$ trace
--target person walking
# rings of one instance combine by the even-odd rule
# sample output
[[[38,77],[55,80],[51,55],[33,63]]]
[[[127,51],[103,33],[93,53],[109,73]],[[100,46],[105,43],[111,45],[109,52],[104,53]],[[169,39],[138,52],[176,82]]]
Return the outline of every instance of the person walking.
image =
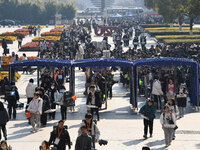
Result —
[[[152,94],[154,98],[154,102],[158,103],[157,104],[157,108],[158,112],[161,112],[161,105],[162,107],[161,100],[161,95],[163,95],[163,91],[162,90],[160,80],[159,82],[158,77],[155,77],[152,88]]]
[[[142,136],[146,139],[147,139],[148,127],[149,129],[150,137],[152,137],[153,133],[153,124],[155,117],[155,109],[153,105],[153,101],[149,100],[148,101],[140,110],[139,113],[140,116],[143,116],[144,120],[144,136]]]
[[[61,120],[58,122],[58,126],[51,132],[51,135],[49,141],[49,145],[54,145],[55,148],[57,148],[57,150],[66,150],[66,145],[68,145],[68,149],[70,150],[71,148],[71,143],[70,136],[67,130],[64,126],[64,122],[65,121]]]
[[[36,87],[36,85],[34,85],[34,80],[31,78],[29,81],[29,82],[26,88],[26,92],[27,102],[27,108],[29,104],[32,100],[33,100]]]
[[[62,120],[66,120],[67,118],[67,107],[65,103],[65,99],[63,98],[65,98],[65,94],[66,90],[64,86],[61,86],[61,90],[60,88],[59,92],[61,96],[59,97],[61,97],[60,102],[60,106],[61,106],[60,110],[61,112],[61,116]]]
[[[75,150],[91,150],[91,147],[92,139],[87,133],[87,127],[86,126],[82,126],[81,129],[81,135],[77,138],[75,148]]]
[[[80,127],[85,126],[86,126],[88,134],[88,135],[92,137],[92,141],[91,146],[94,150],[95,148],[95,143],[99,141],[100,133],[100,131],[98,127],[95,122],[94,120],[93,122],[92,115],[93,114],[87,113],[85,116],[85,120],[83,120],[80,126]],[[81,128],[79,128],[78,133],[79,136],[81,136]]]
[[[9,117],[7,112],[5,108],[4,107],[3,103],[1,101],[0,104],[0,141],[2,137],[1,134],[1,130],[2,130],[5,140],[7,140],[7,134],[6,125],[9,120]]]
[[[170,111],[171,112],[175,115],[175,119],[178,119],[179,114],[179,110],[176,104],[174,99],[171,99],[168,103],[168,104]],[[173,139],[174,141],[175,138],[175,130],[174,128]]]
[[[180,84],[179,88],[177,92],[177,105],[179,109],[180,115],[179,113],[180,118],[184,117],[184,110],[187,105],[187,92],[183,85],[184,84]]]
[[[39,91],[40,97],[41,99],[42,97],[43,103],[42,107],[41,120],[41,126],[44,127],[46,126],[47,122],[47,113],[44,112],[50,109],[50,102],[49,97],[46,93],[45,95],[45,91],[44,88],[39,88],[38,93]]]
[[[39,92],[35,92],[37,93],[34,93],[34,97],[30,103],[29,102],[29,106],[27,110],[28,111],[29,111],[31,115],[30,122],[33,128],[31,131],[32,132],[37,132],[40,127],[40,117],[42,113],[43,100],[38,96],[40,95]]]
[[[95,91],[95,86],[90,86],[90,92],[87,99],[87,103],[86,104],[94,107],[91,108],[91,112],[92,116],[94,116],[94,112],[96,112],[98,122],[100,120],[99,117],[100,119],[99,114],[99,109],[101,108],[102,102],[101,104],[100,94]]]
[[[163,131],[164,129],[165,141],[166,147],[170,146],[171,142],[172,142],[174,129],[176,126],[176,122],[175,115],[171,112],[170,111],[169,107],[167,104],[164,108],[164,112],[161,114],[160,118],[160,122],[162,126]]]
[[[22,44],[22,41],[23,39],[21,35],[20,34],[17,38],[18,44],[18,48],[21,48]]]
[[[13,119],[16,119],[17,112],[16,111],[17,101],[19,101],[19,95],[17,87],[16,87],[14,82],[12,82],[11,85],[6,85],[10,87],[7,88],[9,88],[7,92],[6,90],[5,99],[8,103],[8,109],[10,120],[12,115],[13,115]]]
[[[172,99],[175,99],[176,90],[176,86],[173,82],[172,79],[169,79],[169,83],[166,88],[166,93],[167,99],[168,101]]]
[[[3,53],[6,57],[7,54],[9,54],[7,47],[7,43],[5,39],[3,39],[2,42],[2,47],[4,51],[3,52]]]

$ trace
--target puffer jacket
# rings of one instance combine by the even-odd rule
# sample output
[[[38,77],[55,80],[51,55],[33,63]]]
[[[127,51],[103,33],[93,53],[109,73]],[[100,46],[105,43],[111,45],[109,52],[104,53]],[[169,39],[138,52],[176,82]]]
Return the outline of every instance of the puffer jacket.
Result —
[[[163,90],[162,92],[161,84],[159,80],[155,80],[153,83],[152,92],[153,95],[163,95]]]
[[[35,85],[32,83],[28,83],[27,87],[26,88],[26,94],[27,98],[33,98],[34,96],[36,85]]]

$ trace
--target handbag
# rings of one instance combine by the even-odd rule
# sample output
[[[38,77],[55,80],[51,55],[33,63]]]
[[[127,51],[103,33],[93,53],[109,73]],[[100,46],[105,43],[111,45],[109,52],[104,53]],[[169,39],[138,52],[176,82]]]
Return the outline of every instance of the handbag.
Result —
[[[169,124],[174,124],[174,122],[172,118],[172,113],[170,111],[171,119],[170,121],[169,119]],[[175,130],[179,129],[178,128],[177,124],[174,129]]]

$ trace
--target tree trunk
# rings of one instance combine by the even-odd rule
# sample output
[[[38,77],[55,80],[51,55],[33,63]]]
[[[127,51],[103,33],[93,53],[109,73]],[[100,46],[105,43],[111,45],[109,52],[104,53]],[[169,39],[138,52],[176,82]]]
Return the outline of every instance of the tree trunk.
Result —
[[[182,18],[177,19],[179,20],[179,32],[182,32],[182,27],[183,21],[182,23]]]
[[[193,35],[193,26],[194,20],[192,16],[190,19],[190,35]]]

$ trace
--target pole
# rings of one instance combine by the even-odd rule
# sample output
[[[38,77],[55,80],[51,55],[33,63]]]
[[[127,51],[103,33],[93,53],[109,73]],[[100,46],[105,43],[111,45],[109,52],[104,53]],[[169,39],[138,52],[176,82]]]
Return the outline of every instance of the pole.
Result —
[[[39,88],[39,66],[37,66],[37,85]]]

